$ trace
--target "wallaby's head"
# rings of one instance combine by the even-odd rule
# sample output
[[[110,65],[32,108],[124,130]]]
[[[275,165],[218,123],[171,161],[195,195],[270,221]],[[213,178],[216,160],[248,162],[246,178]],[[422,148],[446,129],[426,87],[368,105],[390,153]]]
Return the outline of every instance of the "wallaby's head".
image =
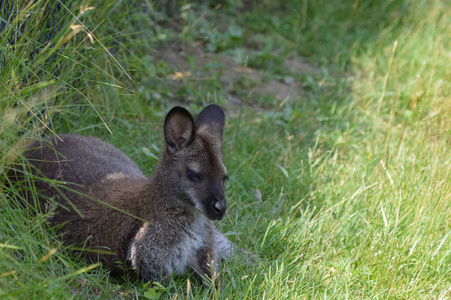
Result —
[[[228,178],[226,169],[222,160],[222,136],[225,119],[223,110],[218,105],[209,105],[201,111],[194,121],[192,117],[188,111],[180,107],[173,108],[166,116],[164,127],[164,134],[166,143],[163,157],[160,163],[160,167],[166,185],[164,189],[169,189],[171,196],[181,200],[192,206],[211,220],[219,220],[224,217],[227,207],[225,193],[225,182]]]

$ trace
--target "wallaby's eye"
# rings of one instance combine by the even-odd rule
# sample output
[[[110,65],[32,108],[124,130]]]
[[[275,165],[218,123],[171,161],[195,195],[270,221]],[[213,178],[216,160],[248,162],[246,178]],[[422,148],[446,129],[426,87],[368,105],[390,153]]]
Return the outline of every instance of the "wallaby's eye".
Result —
[[[192,170],[188,169],[187,170],[187,174],[188,178],[194,182],[198,182],[202,181],[202,179],[201,175]]]

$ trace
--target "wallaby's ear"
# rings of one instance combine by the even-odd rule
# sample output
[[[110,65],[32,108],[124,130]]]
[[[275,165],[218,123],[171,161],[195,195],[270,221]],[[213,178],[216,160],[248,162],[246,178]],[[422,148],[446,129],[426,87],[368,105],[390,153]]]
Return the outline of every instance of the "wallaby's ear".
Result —
[[[190,113],[185,109],[181,107],[173,107],[167,115],[165,120],[164,127],[164,134],[166,142],[171,153],[174,154],[187,146],[194,140],[195,134],[195,125],[192,117]]]
[[[202,130],[205,128],[210,133],[216,136],[221,140],[225,123],[225,116],[224,112],[221,107],[215,104],[211,104],[203,109],[195,119],[195,123],[196,131]]]

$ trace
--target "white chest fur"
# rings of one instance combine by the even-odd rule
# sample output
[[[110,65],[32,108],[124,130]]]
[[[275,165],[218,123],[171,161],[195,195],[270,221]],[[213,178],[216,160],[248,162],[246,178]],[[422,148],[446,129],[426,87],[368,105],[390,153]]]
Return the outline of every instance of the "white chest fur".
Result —
[[[184,273],[188,264],[190,257],[196,255],[197,251],[206,244],[207,234],[207,219],[201,214],[191,225],[190,227],[186,229],[180,242],[173,247],[165,266],[166,271],[170,274],[174,272],[178,275]]]
[[[155,231],[149,223],[144,223],[135,236],[129,248],[128,255],[128,259],[133,267],[136,268],[144,262],[146,269],[148,267],[156,272],[163,266],[166,274],[170,275],[175,272],[178,275],[184,273],[191,258],[195,256],[200,248],[201,248],[207,243],[208,235],[208,220],[205,216],[198,214],[192,223],[181,232],[177,243],[169,249],[158,247],[158,241],[172,238],[159,235],[149,239],[149,232],[151,236],[155,234]]]

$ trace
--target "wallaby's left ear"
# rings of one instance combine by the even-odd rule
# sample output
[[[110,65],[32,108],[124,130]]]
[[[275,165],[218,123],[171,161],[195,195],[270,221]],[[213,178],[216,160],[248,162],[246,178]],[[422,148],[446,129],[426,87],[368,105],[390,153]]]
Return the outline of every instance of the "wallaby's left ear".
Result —
[[[167,146],[171,153],[174,154],[187,146],[194,140],[195,134],[195,127],[193,119],[190,113],[185,109],[181,107],[174,107],[167,115],[165,120],[164,127],[164,134]]]
[[[224,112],[221,107],[215,104],[211,104],[204,108],[195,119],[195,123],[196,131],[199,131],[205,129],[210,133],[216,136],[221,140],[225,123],[225,116]]]

